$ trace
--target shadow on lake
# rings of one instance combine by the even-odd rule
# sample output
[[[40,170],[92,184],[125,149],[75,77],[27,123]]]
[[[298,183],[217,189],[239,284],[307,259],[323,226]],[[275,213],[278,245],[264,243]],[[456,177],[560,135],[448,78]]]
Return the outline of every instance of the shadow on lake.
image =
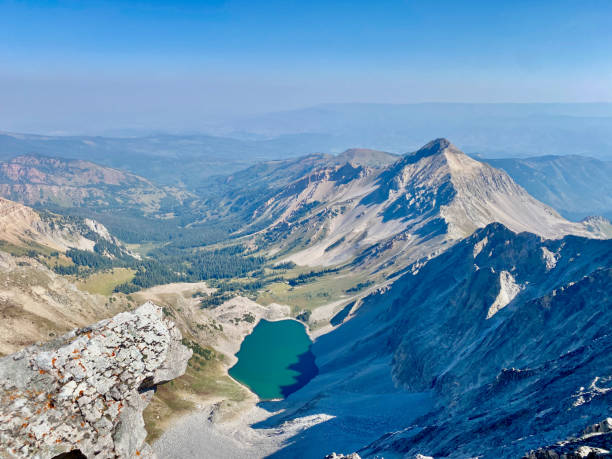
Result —
[[[298,372],[295,383],[289,385],[281,386],[280,388],[283,398],[285,398],[305,385],[318,374],[318,368],[315,363],[315,355],[311,352],[311,345],[307,352],[298,355],[298,361],[287,368],[289,369]]]

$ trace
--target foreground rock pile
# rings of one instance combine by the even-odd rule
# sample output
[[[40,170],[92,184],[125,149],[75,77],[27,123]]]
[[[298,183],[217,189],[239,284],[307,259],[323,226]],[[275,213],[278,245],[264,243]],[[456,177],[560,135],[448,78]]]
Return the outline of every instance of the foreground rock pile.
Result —
[[[142,413],[152,397],[154,386],[184,374],[191,351],[181,344],[181,334],[174,324],[163,317],[162,309],[151,303],[146,303],[133,312],[124,312],[89,327],[73,331],[58,339],[40,346],[32,346],[0,360],[0,449],[6,457],[35,457],[46,458],[70,451],[78,451],[88,457],[104,458],[119,457],[152,457],[153,453],[144,440],[146,436]]]
[[[529,452],[523,459],[608,459],[612,458],[612,418],[607,418],[601,422],[588,427],[579,437],[562,441],[554,445]]]

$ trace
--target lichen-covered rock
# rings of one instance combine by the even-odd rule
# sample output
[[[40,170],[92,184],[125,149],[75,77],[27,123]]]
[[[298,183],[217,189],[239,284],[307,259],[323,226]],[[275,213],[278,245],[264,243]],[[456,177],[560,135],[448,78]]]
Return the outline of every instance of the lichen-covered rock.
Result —
[[[85,328],[73,331],[54,341],[42,345],[29,347],[15,354],[0,359],[0,450],[3,457],[24,457],[49,458],[62,453],[77,450],[88,457],[104,458],[123,457],[153,457],[152,451],[144,441],[146,434],[142,414],[153,394],[155,386],[184,374],[191,351],[181,344],[181,333],[172,322],[164,318],[161,308],[151,303],[146,303],[132,312],[124,312]]]

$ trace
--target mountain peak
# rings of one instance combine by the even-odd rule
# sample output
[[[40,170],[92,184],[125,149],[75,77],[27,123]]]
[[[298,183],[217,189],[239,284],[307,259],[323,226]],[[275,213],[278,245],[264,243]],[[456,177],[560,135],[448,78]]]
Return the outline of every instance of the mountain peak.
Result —
[[[430,157],[450,152],[456,154],[463,154],[458,148],[445,138],[438,138],[429,142],[415,152],[404,155],[401,161],[402,164],[411,164],[419,161],[424,158]]]
[[[442,153],[448,150],[455,152],[460,152],[450,141],[445,138],[438,138],[431,141],[419,149],[414,155],[420,158],[430,156]]]
[[[444,138],[438,138],[431,141],[421,148],[420,150],[431,149],[436,149],[440,151],[442,151],[442,150],[450,147],[454,147],[453,145],[448,139]]]

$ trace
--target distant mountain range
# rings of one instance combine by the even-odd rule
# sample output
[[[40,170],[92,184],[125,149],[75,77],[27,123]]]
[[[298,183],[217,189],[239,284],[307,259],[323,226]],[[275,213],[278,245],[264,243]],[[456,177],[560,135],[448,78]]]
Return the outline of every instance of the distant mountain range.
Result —
[[[313,152],[329,150],[328,135],[305,135],[301,134],[282,136],[271,139],[254,140],[219,137],[204,135],[158,135],[143,137],[134,137],[116,138],[84,136],[46,136],[0,132],[0,159],[7,160],[19,155],[28,155],[35,154],[56,157],[92,161],[99,164],[132,172],[146,177],[164,185],[196,187],[200,185],[206,178],[216,174],[226,174],[243,168],[261,160],[294,157]]]
[[[0,159],[8,159],[21,154],[37,154],[93,161],[103,165],[127,170],[165,185],[185,185],[191,188],[199,186],[211,175],[231,173],[260,161],[291,158],[313,153],[340,153],[351,147],[358,146],[400,154],[414,151],[431,139],[443,135],[452,139],[468,154],[477,154],[487,158],[524,157],[551,155],[582,155],[604,160],[612,160],[612,104],[470,104],[452,103],[400,104],[356,104],[328,104],[234,120],[209,129],[208,134],[159,134],[129,137],[75,136],[53,136],[0,132]]]
[[[390,104],[350,103],[346,104],[325,104],[307,108],[274,113],[238,120],[230,124],[223,133],[245,132],[271,136],[290,134],[323,134],[331,136],[328,151],[342,151],[348,146],[360,145],[382,150],[401,153],[413,151],[431,139],[442,135],[451,139],[467,153],[479,153],[488,157],[525,157],[529,156],[579,154],[602,159],[612,159],[612,103],[576,104],[526,104],[496,103],[490,104],[452,103]]]

